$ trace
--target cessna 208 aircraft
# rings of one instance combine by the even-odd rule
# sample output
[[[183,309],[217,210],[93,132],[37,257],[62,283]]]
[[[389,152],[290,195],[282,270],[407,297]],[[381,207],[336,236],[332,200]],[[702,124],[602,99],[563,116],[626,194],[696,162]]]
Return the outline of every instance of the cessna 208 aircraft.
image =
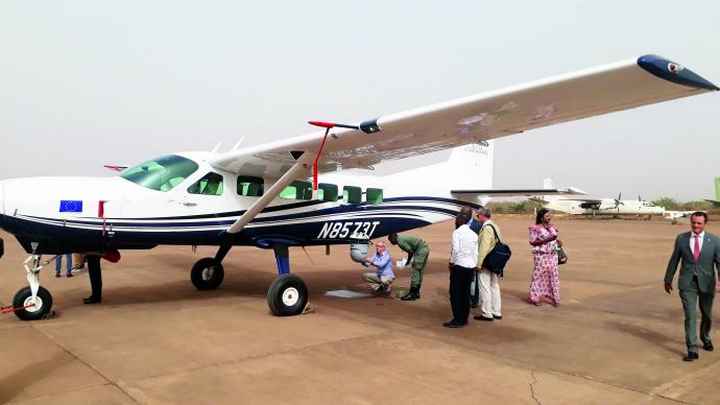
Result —
[[[16,293],[13,310],[20,319],[40,319],[52,306],[52,295],[40,285],[41,256],[71,252],[111,256],[124,249],[150,249],[158,245],[218,245],[217,255],[199,260],[191,269],[191,280],[199,290],[217,289],[224,277],[222,262],[233,246],[243,245],[274,249],[279,275],[266,294],[273,315],[300,314],[308,300],[308,290],[302,280],[290,271],[287,247],[344,244],[367,249],[368,240],[451,219],[463,205],[477,206],[483,196],[513,192],[491,189],[492,139],[565,122],[718,90],[718,87],[683,66],[657,55],[646,56],[375,118],[352,125],[310,122],[324,129],[317,132],[226,152],[194,152],[169,154],[123,170],[118,176],[103,178],[48,177],[15,179],[0,181],[0,226],[15,237],[30,255],[25,264],[29,286]],[[449,160],[378,178],[355,174],[360,169],[370,169],[384,161],[416,156],[451,149]],[[519,190],[519,194],[538,195],[543,190]]]

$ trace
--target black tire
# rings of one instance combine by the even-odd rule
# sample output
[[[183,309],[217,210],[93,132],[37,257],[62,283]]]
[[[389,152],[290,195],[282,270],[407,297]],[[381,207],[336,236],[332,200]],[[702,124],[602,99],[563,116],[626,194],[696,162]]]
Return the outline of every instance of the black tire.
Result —
[[[273,315],[278,316],[289,316],[298,315],[302,313],[308,301],[309,295],[307,287],[300,277],[290,274],[286,274],[280,276],[274,280],[267,293],[267,297],[268,305]]]
[[[53,303],[52,296],[48,290],[40,286],[37,293],[37,297],[41,302],[39,308],[32,307],[24,308],[32,294],[30,287],[26,287],[19,290],[15,295],[13,299],[13,308],[22,308],[15,311],[14,313],[19,319],[27,321],[38,320],[42,319],[51,312]]]
[[[224,278],[224,269],[221,263],[217,262],[214,258],[209,257],[201,259],[194,264],[191,273],[191,281],[196,288],[201,291],[217,289],[221,284]]]

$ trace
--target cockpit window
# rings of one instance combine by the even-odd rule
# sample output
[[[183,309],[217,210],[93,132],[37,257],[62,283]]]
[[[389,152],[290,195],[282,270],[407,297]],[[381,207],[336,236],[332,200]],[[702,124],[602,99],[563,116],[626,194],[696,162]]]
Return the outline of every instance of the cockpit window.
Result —
[[[128,168],[121,172],[120,177],[147,188],[154,190],[166,192],[170,190],[182,182],[196,171],[198,167],[197,163],[189,159],[176,155],[168,155],[157,159],[148,161],[136,166]]]

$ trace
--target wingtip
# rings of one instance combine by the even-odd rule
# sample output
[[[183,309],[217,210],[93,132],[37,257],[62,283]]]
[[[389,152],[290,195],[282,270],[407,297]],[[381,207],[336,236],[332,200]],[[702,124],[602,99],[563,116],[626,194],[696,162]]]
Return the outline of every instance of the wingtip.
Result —
[[[649,54],[641,56],[637,59],[637,63],[641,68],[659,78],[681,85],[709,91],[718,91],[720,88],[711,82],[691,70],[680,64],[658,55]]]

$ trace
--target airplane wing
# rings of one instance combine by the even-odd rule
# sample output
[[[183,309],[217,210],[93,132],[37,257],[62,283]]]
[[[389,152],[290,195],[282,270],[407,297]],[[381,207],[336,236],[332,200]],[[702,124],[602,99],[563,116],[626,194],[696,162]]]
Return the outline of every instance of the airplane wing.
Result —
[[[634,59],[584,70],[397,113],[382,115],[377,118],[364,121],[352,128],[332,128],[326,140],[322,131],[223,153],[209,161],[214,167],[237,173],[279,178],[305,153],[316,154],[323,147],[322,155],[317,158],[320,172],[351,168],[369,168],[382,161],[407,157],[524,132],[532,129],[718,90],[717,86],[681,65],[659,56],[647,55]]]
[[[603,201],[602,200],[593,198],[562,198],[563,201],[571,201],[585,203],[595,203],[599,204]]]
[[[664,216],[665,218],[672,219],[684,218],[689,216],[696,211],[665,211]]]
[[[214,167],[239,174],[279,178],[270,188],[277,193],[294,178],[307,177],[311,165],[323,172],[351,168],[371,168],[382,161],[408,157],[519,133],[532,129],[712,91],[720,90],[717,86],[679,64],[655,55],[646,55],[635,59],[589,69],[397,113],[384,115],[353,125],[339,125],[323,122],[310,122],[327,130],[219,154],[207,161]],[[239,233],[244,226],[276,196],[268,191],[227,230],[229,234]]]
[[[451,190],[451,194],[458,197],[530,197],[548,195],[582,195],[586,193],[578,189],[570,187],[566,188],[548,189],[543,188],[537,189],[498,189],[476,190]]]
[[[704,201],[711,203],[714,207],[719,207],[720,205],[720,201],[711,199],[705,199]]]

